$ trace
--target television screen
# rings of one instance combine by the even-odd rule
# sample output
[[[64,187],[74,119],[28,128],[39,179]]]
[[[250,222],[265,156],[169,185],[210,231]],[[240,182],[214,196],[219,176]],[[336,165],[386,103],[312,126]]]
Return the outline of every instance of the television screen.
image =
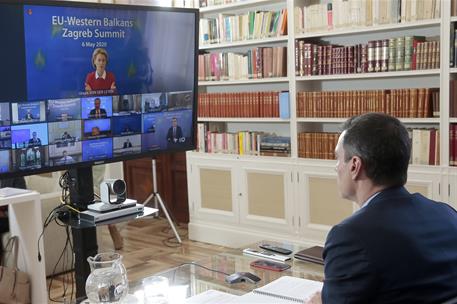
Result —
[[[5,42],[0,49],[0,56],[7,59],[2,64],[4,73],[0,73],[0,178],[17,175],[24,175],[117,161],[150,155],[157,152],[182,151],[194,148],[194,132],[196,124],[196,92],[198,11],[193,9],[162,8],[141,6],[39,1],[7,1],[0,2],[0,34]]]

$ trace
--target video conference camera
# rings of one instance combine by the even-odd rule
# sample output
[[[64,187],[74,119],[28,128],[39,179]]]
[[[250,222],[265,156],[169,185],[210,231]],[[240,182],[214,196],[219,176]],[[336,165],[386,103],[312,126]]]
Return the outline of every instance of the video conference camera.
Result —
[[[100,185],[100,198],[102,202],[106,203],[115,204],[119,204],[123,203],[126,199],[127,194],[126,193],[126,184],[124,180],[120,179],[108,179],[103,181]]]

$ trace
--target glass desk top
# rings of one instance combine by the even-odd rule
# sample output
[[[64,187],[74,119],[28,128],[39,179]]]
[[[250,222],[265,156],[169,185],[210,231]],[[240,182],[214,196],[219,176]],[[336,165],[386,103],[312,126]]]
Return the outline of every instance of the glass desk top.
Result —
[[[183,303],[185,299],[211,289],[225,292],[236,295],[242,295],[286,275],[320,281],[323,281],[323,265],[316,264],[295,259],[290,255],[292,259],[286,262],[292,267],[281,272],[250,267],[251,262],[261,258],[242,254],[242,249],[234,249],[227,252],[216,255],[197,262],[193,264],[185,264],[151,275],[167,277],[169,281],[169,304]],[[262,279],[257,284],[247,283],[240,283],[230,284],[225,282],[225,274],[220,273],[208,270],[195,264],[203,266],[211,269],[230,274],[241,271],[253,273]],[[123,302],[128,303],[143,303],[143,293],[142,280],[129,283],[129,297]],[[295,245],[273,242],[267,242],[268,243],[291,249],[294,253],[302,249],[313,246]],[[259,249],[257,245],[263,242],[247,247]]]

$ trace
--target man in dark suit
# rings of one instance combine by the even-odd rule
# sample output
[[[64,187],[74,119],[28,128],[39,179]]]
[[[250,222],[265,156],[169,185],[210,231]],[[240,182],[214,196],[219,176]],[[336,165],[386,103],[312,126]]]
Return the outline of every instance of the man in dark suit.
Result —
[[[128,138],[127,138],[125,142],[123,144],[123,148],[131,148],[132,146],[132,144]]]
[[[100,98],[96,97],[94,101],[94,108],[90,110],[89,117],[90,118],[106,118],[107,116],[106,110],[105,109],[100,107],[101,106],[101,102]]]
[[[28,146],[30,147],[31,146],[40,146],[41,144],[41,139],[37,137],[37,133],[35,132],[32,133],[32,138],[30,139],[29,140]]]
[[[457,212],[447,204],[433,201],[417,193],[411,194],[404,188],[407,178],[407,173],[411,150],[411,145],[407,130],[398,119],[379,113],[369,113],[352,119],[346,122],[335,150],[337,161],[336,169],[338,186],[341,196],[357,203],[361,208],[351,216],[332,228],[327,237],[323,254],[325,265],[325,278],[321,297],[323,304],[334,303],[441,303],[457,295]],[[316,303],[320,295],[316,295],[311,303]]]
[[[167,139],[168,143],[174,144],[178,144],[182,138],[183,136],[182,130],[180,126],[178,126],[176,117],[173,117],[172,120],[172,125],[168,130],[167,135]]]
[[[24,120],[32,120],[34,119],[33,115],[29,109],[28,109],[26,113],[24,118],[26,119]]]

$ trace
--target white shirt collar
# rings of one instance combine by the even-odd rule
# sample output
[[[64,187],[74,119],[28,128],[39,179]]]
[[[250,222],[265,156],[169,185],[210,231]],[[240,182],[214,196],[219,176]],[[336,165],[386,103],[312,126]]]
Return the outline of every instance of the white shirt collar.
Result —
[[[377,192],[375,193],[366,200],[362,205],[360,209],[364,208],[364,207],[368,206],[368,204],[381,192]]]
[[[106,79],[106,69],[100,77],[96,71],[95,72],[95,79],[101,78]]]

